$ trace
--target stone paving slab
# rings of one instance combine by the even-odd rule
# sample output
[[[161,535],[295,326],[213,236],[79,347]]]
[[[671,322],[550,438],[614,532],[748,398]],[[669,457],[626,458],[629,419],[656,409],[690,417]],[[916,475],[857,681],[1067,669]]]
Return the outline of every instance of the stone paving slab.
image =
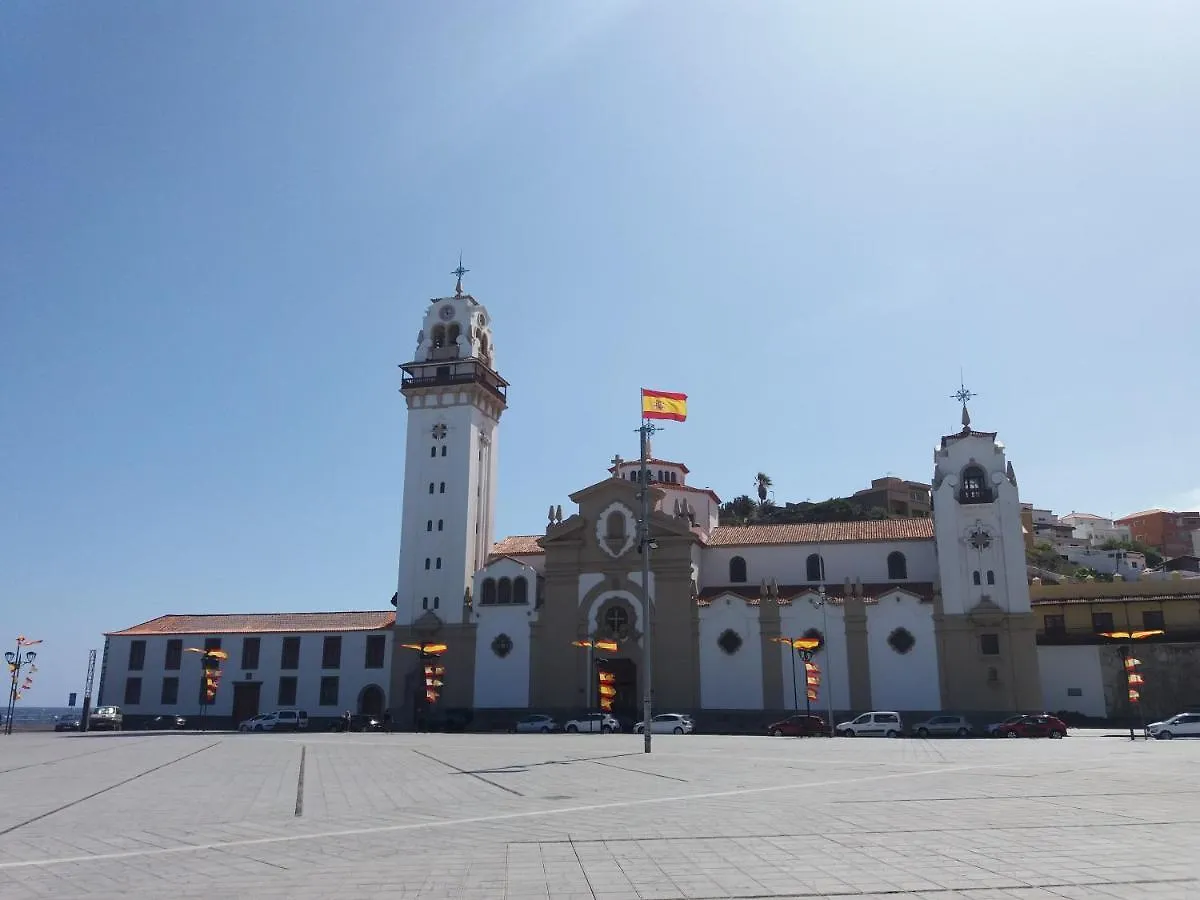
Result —
[[[1200,742],[1130,742],[1080,733],[1064,741],[777,739],[764,737],[656,736],[653,754],[644,755],[641,738],[625,735],[234,735],[226,734],[14,735],[0,744],[0,897],[372,897],[483,900],[580,897],[595,900],[840,897],[873,898],[1193,898],[1199,896],[1200,788],[1193,779]]]

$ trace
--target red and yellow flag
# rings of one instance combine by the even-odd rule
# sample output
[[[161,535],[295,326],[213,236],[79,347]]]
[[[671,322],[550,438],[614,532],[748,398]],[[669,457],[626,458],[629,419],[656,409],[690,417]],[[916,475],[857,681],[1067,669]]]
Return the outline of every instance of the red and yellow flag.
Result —
[[[687,394],[641,389],[643,419],[664,419],[683,422],[687,419]]]

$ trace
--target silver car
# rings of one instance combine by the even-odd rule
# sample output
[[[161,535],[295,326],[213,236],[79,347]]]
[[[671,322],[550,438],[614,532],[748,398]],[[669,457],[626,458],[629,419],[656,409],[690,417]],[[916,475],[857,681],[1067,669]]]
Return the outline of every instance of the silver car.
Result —
[[[514,733],[547,733],[559,731],[559,725],[550,716],[543,714],[530,714],[516,723],[513,729]]]
[[[970,722],[964,717],[960,715],[937,715],[914,725],[912,731],[917,737],[926,738],[934,736],[948,736],[967,737],[973,733],[973,728]]]

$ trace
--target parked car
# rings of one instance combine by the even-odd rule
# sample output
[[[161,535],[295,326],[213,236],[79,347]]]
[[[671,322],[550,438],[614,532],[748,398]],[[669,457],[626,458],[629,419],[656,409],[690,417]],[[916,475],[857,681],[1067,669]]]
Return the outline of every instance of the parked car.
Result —
[[[1059,740],[1067,735],[1066,725],[1056,717],[1045,714],[1038,715],[1026,715],[1015,721],[1004,725],[998,733],[1000,737],[1012,738],[1025,737],[1047,737]]]
[[[1163,721],[1150,724],[1147,729],[1152,737],[1162,740],[1168,740],[1178,737],[1200,737],[1200,713],[1194,712],[1180,713]]]
[[[123,715],[119,707],[111,706],[97,707],[89,717],[88,730],[104,730],[121,731],[123,726]]]
[[[921,738],[927,738],[933,736],[947,736],[968,737],[973,731],[973,727],[967,719],[960,715],[938,715],[930,718],[913,726],[912,733]]]
[[[308,729],[308,712],[291,709],[287,709],[259,715],[239,724],[239,731],[265,732],[270,731],[294,731]]]
[[[150,720],[146,727],[149,730],[181,730],[187,727],[187,718],[180,716],[164,716],[157,716]]]
[[[558,723],[551,717],[545,714],[531,714],[517,721],[512,728],[513,733],[548,733],[560,731]]]
[[[610,714],[604,713],[589,713],[584,716],[567,721],[564,726],[564,731],[568,733],[588,732],[593,733],[612,733],[620,731],[620,725],[616,718]]]
[[[846,737],[869,736],[897,738],[902,736],[904,729],[903,723],[898,713],[893,711],[872,711],[861,715],[853,720],[837,724],[836,733]]]
[[[1001,731],[1008,726],[1018,722],[1030,714],[1016,714],[998,723],[992,723],[987,726],[987,732],[989,737],[996,737],[1000,736]]]
[[[776,736],[825,736],[829,734],[829,729],[825,722],[820,716],[803,714],[798,714],[768,725],[766,730],[769,735]]]
[[[60,717],[55,723],[54,731],[58,732],[81,731],[81,720],[77,718]]]
[[[662,734],[666,733],[681,734],[691,734],[694,730],[694,721],[688,716],[683,714],[669,713],[653,716],[650,723],[652,734]],[[634,733],[643,734],[645,722],[637,722],[633,729]]]

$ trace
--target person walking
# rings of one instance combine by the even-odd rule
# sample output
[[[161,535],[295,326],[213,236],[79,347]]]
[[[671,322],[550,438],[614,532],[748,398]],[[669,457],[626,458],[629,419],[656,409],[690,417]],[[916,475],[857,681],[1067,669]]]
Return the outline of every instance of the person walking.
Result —
[[[343,731],[349,734],[351,727],[351,713],[347,709],[342,716]]]

